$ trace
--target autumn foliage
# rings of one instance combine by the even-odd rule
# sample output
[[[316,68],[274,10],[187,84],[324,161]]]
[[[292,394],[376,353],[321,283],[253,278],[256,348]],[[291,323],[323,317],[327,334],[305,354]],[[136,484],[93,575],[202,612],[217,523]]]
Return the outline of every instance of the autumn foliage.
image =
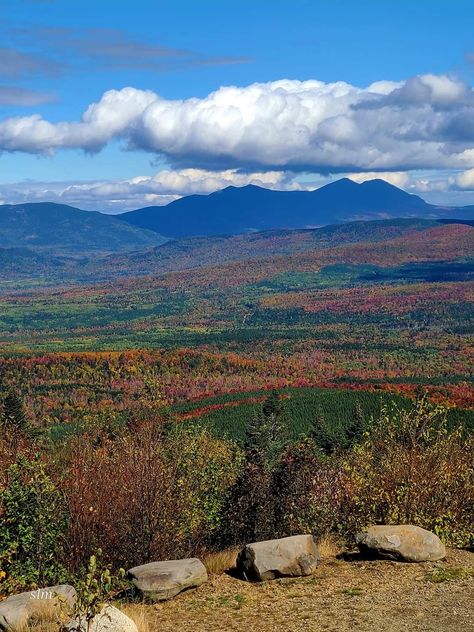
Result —
[[[78,572],[99,547],[106,562],[117,568],[157,560],[195,555],[252,540],[308,532],[320,537],[333,533],[350,543],[356,531],[372,523],[412,523],[435,531],[449,546],[473,546],[474,502],[474,439],[462,428],[447,426],[446,410],[422,396],[408,409],[384,407],[379,417],[367,424],[360,417],[347,445],[325,450],[316,431],[296,441],[290,440],[284,428],[285,402],[274,393],[262,403],[259,415],[249,422],[248,441],[239,447],[227,439],[215,438],[207,429],[178,425],[166,417],[142,417],[112,433],[98,428],[65,438],[59,443],[37,443],[36,438],[20,448],[0,484],[0,508],[2,519],[0,538],[3,592],[17,586],[35,586],[43,577],[52,582]],[[11,463],[12,455],[3,441],[2,457]]]

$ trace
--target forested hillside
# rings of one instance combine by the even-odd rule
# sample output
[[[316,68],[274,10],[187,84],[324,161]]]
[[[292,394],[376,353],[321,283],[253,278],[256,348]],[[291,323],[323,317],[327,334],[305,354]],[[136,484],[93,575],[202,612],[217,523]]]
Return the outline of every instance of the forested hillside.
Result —
[[[227,391],[292,385],[354,383],[413,390],[416,384],[439,390],[440,397],[466,407],[472,404],[471,373],[474,227],[459,224],[397,227],[366,225],[373,240],[360,242],[361,224],[328,229],[233,238],[232,245],[241,244],[239,260],[204,267],[206,252],[201,241],[191,240],[191,252],[197,252],[198,266],[180,271],[120,279],[110,283],[6,294],[1,297],[0,341],[6,353],[74,351],[111,351],[150,348],[187,348],[219,354],[232,353],[244,369],[220,376],[218,371],[206,371],[202,388],[198,388],[200,371],[182,391],[195,398]],[[155,265],[180,267],[188,260],[185,249],[180,243],[163,246],[169,254]],[[221,252],[238,250],[217,239],[215,260]],[[384,228],[395,235],[381,241]],[[291,250],[290,254],[274,254],[275,248]],[[50,356],[46,364],[54,363],[54,356]]]
[[[73,256],[78,254],[91,253],[95,254],[130,250],[149,247],[162,243],[164,239],[155,233],[123,223],[115,217],[96,212],[85,211],[66,205],[51,203],[29,203],[16,205],[6,204],[0,205],[0,248],[28,248],[45,252],[52,255],[59,254]]]

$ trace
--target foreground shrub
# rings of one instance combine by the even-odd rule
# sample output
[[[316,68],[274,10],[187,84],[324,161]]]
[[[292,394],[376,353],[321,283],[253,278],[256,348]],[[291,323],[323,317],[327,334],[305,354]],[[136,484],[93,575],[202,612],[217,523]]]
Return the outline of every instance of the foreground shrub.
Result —
[[[340,523],[346,500],[346,477],[337,454],[329,458],[322,453],[320,448],[312,439],[308,438],[288,448],[282,456],[273,476],[273,491],[275,499],[275,527],[279,536],[292,535],[303,533],[311,533],[319,539],[341,529]]]
[[[234,481],[239,467],[238,451],[228,442],[213,438],[205,431],[185,431],[180,429],[166,434],[159,423],[147,421],[127,435],[115,440],[106,439],[98,446],[92,446],[82,438],[76,439],[73,449],[74,459],[63,482],[63,486],[71,518],[68,534],[68,546],[75,565],[84,563],[96,548],[102,548],[105,560],[117,567],[124,565],[129,566],[149,561],[185,556],[206,546],[221,520],[221,509],[228,489]]]
[[[179,537],[183,543],[188,542],[187,548],[190,553],[200,548],[213,548],[215,534],[221,527],[225,528],[223,510],[232,488],[241,472],[243,459],[241,451],[231,442],[214,438],[206,431],[188,429],[184,430],[180,429],[171,442],[169,457],[177,464],[179,473],[178,486],[180,504],[182,508]]]
[[[474,545],[474,439],[465,436],[461,428],[449,429],[446,409],[431,403],[423,396],[408,410],[384,408],[379,419],[374,422],[363,442],[348,453],[345,459],[344,469],[348,477],[347,490],[349,511],[341,518],[348,532],[353,532],[370,523],[410,523],[432,530],[448,545],[461,547]]]
[[[21,457],[7,469],[5,485],[0,489],[0,559],[2,580],[0,587],[4,590],[34,588],[39,585],[47,585],[56,583],[64,579],[64,567],[62,566],[64,533],[66,526],[66,514],[62,496],[45,471],[45,465],[37,460],[29,460],[25,457]]]
[[[78,623],[78,631],[82,628],[89,630],[92,622],[95,617],[100,614],[104,606],[114,598],[119,591],[127,586],[124,580],[125,574],[125,570],[121,568],[115,576],[111,571],[111,567],[100,564],[100,557],[102,552],[99,550],[96,555],[91,556],[86,570],[81,574],[84,575],[75,581],[76,599],[71,614],[72,618]]]

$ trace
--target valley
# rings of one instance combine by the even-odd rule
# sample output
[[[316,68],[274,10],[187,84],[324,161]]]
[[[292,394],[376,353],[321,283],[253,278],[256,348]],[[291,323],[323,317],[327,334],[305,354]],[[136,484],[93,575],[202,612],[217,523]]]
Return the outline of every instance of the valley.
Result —
[[[221,609],[229,626],[266,607],[268,594],[280,602],[284,620],[296,611],[295,630],[309,617],[308,600],[331,600],[334,620],[374,628],[384,608],[380,605],[366,617],[366,599],[383,599],[400,575],[387,563],[349,561],[356,532],[368,522],[414,522],[434,531],[452,548],[444,565],[425,565],[426,580],[414,600],[401,590],[399,599],[433,630],[439,629],[420,604],[432,603],[431,573],[453,573],[453,584],[442,591],[447,606],[471,580],[471,553],[455,550],[472,546],[472,440],[474,428],[473,343],[474,321],[474,227],[471,219],[399,217],[338,222],[315,228],[277,228],[223,235],[187,236],[165,240],[151,230],[129,226],[144,243],[124,241],[119,230],[110,242],[99,231],[91,249],[82,248],[84,233],[61,249],[62,231],[45,233],[50,245],[32,246],[23,238],[1,249],[0,310],[0,421],[5,432],[0,438],[0,481],[9,504],[2,506],[8,530],[0,550],[5,576],[0,575],[0,595],[65,579],[77,583],[98,549],[105,568],[116,573],[122,564],[200,555],[209,567],[210,581],[197,593],[160,606],[138,605],[127,596],[123,610],[152,629],[172,627],[183,621],[211,629],[208,602]],[[244,542],[313,532],[324,552],[323,566],[308,579],[292,580],[293,606],[288,610],[285,580],[258,588],[232,576],[236,548]],[[23,535],[44,513],[53,540],[40,552]],[[107,599],[120,606],[124,585],[114,576]],[[396,631],[413,618],[394,611],[391,616]],[[6,553],[10,541],[20,542],[19,553]],[[17,515],[23,503],[23,489],[28,495],[28,511]],[[84,211],[75,211],[75,222],[90,216]],[[452,560],[460,559],[464,567],[452,570]],[[377,576],[377,590],[369,578]]]
[[[425,384],[446,390],[447,396],[471,405],[472,325],[474,228],[466,224],[443,224],[413,220],[347,224],[308,231],[280,231],[227,238],[210,238],[170,242],[154,250],[117,257],[107,263],[111,278],[91,283],[92,278],[104,278],[104,258],[62,285],[41,289],[44,277],[33,288],[8,292],[9,283],[4,284],[0,302],[0,342],[6,354],[66,352],[114,352],[131,350],[184,348],[197,353],[236,354],[271,368],[271,377],[262,377],[259,387],[270,386],[276,379],[281,385],[334,383],[397,384],[399,389]]]
[[[0,0],[0,632],[315,632],[474,632],[474,5],[472,1],[242,0],[104,1]]]

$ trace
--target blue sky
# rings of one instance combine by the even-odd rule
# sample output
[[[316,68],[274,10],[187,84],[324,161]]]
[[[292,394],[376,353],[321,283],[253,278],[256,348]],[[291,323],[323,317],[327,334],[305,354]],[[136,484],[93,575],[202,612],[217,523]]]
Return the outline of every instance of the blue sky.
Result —
[[[6,202],[47,199],[107,210],[121,210],[152,202],[160,204],[189,192],[206,192],[230,183],[243,184],[250,181],[280,188],[315,186],[348,173],[361,180],[376,173],[437,203],[474,203],[474,100],[471,93],[474,76],[474,3],[463,0],[325,0],[179,0],[169,1],[121,0],[0,0],[0,199]],[[92,122],[75,127],[91,104],[98,104]],[[127,109],[113,129],[108,124],[126,99]],[[234,85],[244,91],[224,91],[216,98],[208,98],[214,91]],[[117,91],[104,102],[103,95],[111,90]],[[259,90],[245,90],[256,82]]]

